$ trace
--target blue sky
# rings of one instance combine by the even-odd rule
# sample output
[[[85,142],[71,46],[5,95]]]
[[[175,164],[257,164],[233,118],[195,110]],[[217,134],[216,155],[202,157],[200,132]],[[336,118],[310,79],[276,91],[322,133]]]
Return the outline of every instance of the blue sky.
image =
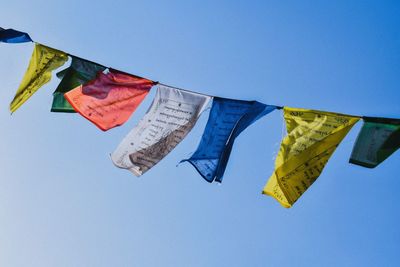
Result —
[[[175,166],[196,149],[207,119],[206,112],[186,139],[159,164],[139,179],[113,166],[108,156],[145,112],[154,95],[154,90],[125,125],[104,133],[79,115],[50,113],[51,95],[57,85],[56,77],[10,117],[8,108],[26,68],[33,48],[32,44],[9,45],[1,43],[0,48],[0,108],[1,133],[0,146],[0,266],[307,266],[397,266],[400,238],[398,198],[400,152],[395,154],[374,170],[347,164],[361,122],[356,125],[339,147],[318,180],[291,209],[284,209],[273,199],[260,193],[272,170],[282,135],[282,112],[276,111],[259,120],[237,138],[222,185],[206,183],[188,163]],[[264,103],[325,110],[358,115],[400,117],[399,94],[400,74],[400,3],[396,1],[100,1],[93,2],[68,1],[15,1],[1,3],[2,28],[14,28],[28,32],[34,40],[99,63],[176,86],[218,96],[259,101]]]

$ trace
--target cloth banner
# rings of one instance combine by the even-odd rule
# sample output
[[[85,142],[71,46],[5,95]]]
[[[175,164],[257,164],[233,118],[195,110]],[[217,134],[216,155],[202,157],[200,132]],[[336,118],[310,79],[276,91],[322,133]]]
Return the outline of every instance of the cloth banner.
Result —
[[[72,113],[76,111],[73,108],[65,98],[64,95],[67,92],[96,78],[96,74],[100,71],[104,71],[106,68],[100,65],[86,60],[72,56],[71,66],[66,69],[62,71],[57,73],[57,77],[59,77],[62,79],[60,83],[53,94],[53,101],[51,111],[54,112],[61,112]]]
[[[140,176],[155,165],[177,146],[186,135],[191,131],[199,117],[209,102],[211,97],[170,87],[159,85],[155,98],[150,108],[141,120],[122,141],[111,156],[113,163],[118,167],[130,170],[135,176]]]
[[[398,119],[375,118],[369,117],[363,117],[364,123],[353,149],[349,162],[355,164],[370,168],[374,168],[396,151],[400,146],[400,120]]]
[[[25,102],[42,86],[50,81],[52,76],[51,72],[56,69],[62,66],[68,59],[68,55],[64,52],[47,47],[40,44],[36,44],[27,70],[19,87],[13,100],[10,105],[11,112],[14,112]]]
[[[16,43],[33,42],[29,35],[27,33],[18,31],[13,29],[4,29],[0,27],[0,42],[11,43]]]
[[[99,72],[97,78],[86,84],[78,87],[64,94],[65,97],[75,110],[102,130],[105,131],[125,123],[147,95],[154,83],[152,81],[129,74],[124,73],[111,69],[107,73]]]
[[[212,106],[207,124],[198,148],[190,158],[180,161],[182,162],[187,161],[192,164],[199,173],[206,181],[211,182],[215,181],[221,183],[232,148],[235,138],[250,125],[258,119],[276,109],[276,106],[271,106],[260,103],[256,101],[245,101],[214,97]]]
[[[283,206],[287,208],[291,207],[297,200],[312,184],[319,176],[331,156],[342,140],[353,126],[360,118],[355,116],[312,110],[290,108],[284,107],[284,116],[288,134],[282,141],[280,149],[275,162],[275,170],[263,190],[263,194],[269,195],[275,198]]]

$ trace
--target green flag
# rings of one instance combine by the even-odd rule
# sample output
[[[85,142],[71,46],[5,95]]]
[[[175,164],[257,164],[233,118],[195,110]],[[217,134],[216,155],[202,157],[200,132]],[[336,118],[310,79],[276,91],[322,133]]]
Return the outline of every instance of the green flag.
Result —
[[[62,79],[60,83],[57,88],[53,94],[53,101],[51,111],[54,112],[76,112],[73,108],[64,97],[64,93],[65,93],[95,78],[97,73],[104,70],[105,68],[104,66],[72,56],[71,66],[65,70],[58,73],[57,72],[57,76]]]
[[[364,117],[364,124],[358,136],[351,155],[349,162],[355,164],[370,168],[374,168],[396,151],[400,146],[400,119],[373,118],[369,117]]]

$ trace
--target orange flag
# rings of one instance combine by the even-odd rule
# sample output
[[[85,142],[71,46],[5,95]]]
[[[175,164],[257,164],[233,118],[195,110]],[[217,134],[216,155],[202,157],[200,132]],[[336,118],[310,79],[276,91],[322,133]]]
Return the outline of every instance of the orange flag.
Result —
[[[102,130],[105,131],[125,123],[140,104],[154,84],[152,81],[132,75],[120,72],[116,70],[109,69],[108,73],[99,72],[96,78],[88,83],[80,86],[64,94],[65,97],[75,110],[93,123]]]

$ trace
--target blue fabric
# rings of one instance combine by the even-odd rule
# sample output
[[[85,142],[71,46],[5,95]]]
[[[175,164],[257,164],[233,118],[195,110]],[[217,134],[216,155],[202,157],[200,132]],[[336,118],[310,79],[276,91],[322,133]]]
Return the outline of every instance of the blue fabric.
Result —
[[[221,183],[235,138],[250,125],[257,120],[278,107],[263,104],[256,101],[246,101],[229,99],[214,97],[212,106],[207,124],[198,148],[192,156],[188,159],[182,160],[181,162],[187,161],[192,164],[204,179],[211,183],[214,181]]]
[[[11,43],[15,43],[32,42],[32,40],[28,34],[26,33],[11,29],[6,29],[0,28],[0,42]]]

